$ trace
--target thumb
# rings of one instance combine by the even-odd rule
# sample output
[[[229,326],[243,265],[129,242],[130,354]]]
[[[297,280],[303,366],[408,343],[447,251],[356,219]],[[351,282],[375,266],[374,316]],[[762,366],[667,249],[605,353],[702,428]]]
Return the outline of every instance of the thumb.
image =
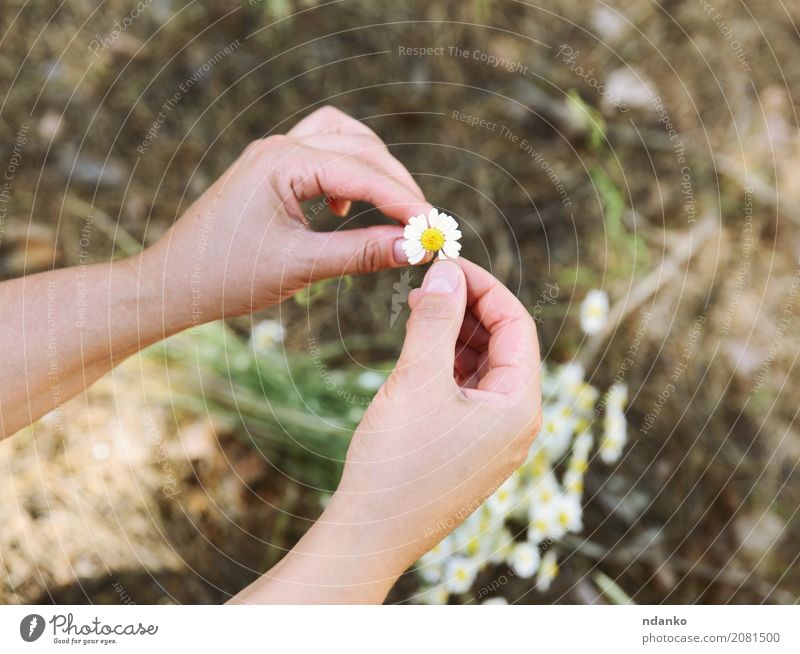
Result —
[[[407,325],[406,337],[398,363],[398,370],[412,371],[414,375],[437,376],[444,373],[452,381],[456,343],[464,318],[466,302],[466,284],[463,272],[457,263],[449,261],[436,261],[427,271]]]

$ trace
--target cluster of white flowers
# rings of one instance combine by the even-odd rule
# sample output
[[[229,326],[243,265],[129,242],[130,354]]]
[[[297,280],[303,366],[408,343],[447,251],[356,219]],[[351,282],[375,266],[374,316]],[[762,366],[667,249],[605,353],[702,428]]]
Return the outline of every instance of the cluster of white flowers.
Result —
[[[601,403],[599,390],[586,382],[584,369],[577,362],[554,367],[542,366],[543,428],[533,444],[525,464],[500,486],[492,496],[461,525],[418,561],[417,572],[424,584],[417,599],[424,603],[447,603],[451,594],[461,595],[471,590],[478,574],[490,566],[507,565],[511,571],[496,578],[511,576],[533,580],[537,590],[545,593],[558,573],[557,542],[570,532],[582,531],[582,500],[585,477],[596,436],[599,440],[598,454],[604,463],[614,463],[620,456],[627,439],[627,426],[624,412],[628,389],[622,384],[614,384]],[[502,603],[503,599],[497,594],[483,603]],[[489,594],[483,588],[477,598]],[[490,590],[498,591],[496,580]]]

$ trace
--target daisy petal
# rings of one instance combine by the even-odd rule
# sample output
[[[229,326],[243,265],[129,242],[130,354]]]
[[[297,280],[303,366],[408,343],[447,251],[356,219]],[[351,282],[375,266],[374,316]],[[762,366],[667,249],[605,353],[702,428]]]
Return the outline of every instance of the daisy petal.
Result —
[[[446,257],[451,258],[458,258],[459,254],[460,254],[461,244],[457,242],[453,241],[446,241],[441,251],[440,252],[440,256],[443,252]]]
[[[418,224],[410,223],[404,227],[403,235],[406,239],[419,241],[425,228],[419,228]]]
[[[424,252],[424,249],[419,241],[415,240],[405,240],[402,244],[403,250],[409,255],[416,254],[419,252]]]
[[[439,228],[446,232],[452,229],[458,228],[457,221],[451,216],[447,214],[439,214]]]
[[[409,224],[413,225],[417,228],[424,231],[428,226],[428,220],[424,214],[420,214],[420,215],[413,217],[409,220]]]
[[[420,262],[424,259],[425,255],[425,251],[421,249],[419,252],[413,255],[408,255],[409,263],[414,265]]]

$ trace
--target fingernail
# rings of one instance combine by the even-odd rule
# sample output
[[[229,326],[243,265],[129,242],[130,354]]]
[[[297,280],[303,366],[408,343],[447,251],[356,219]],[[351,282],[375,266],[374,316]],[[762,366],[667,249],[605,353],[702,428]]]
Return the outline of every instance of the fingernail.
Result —
[[[441,261],[434,263],[428,271],[424,279],[422,287],[423,292],[430,293],[448,294],[452,293],[457,289],[460,277],[460,271],[456,263],[445,261]]]
[[[402,246],[404,240],[403,238],[399,238],[394,241],[393,247],[393,256],[396,263],[401,264],[408,263],[408,257],[405,252]]]
[[[348,214],[352,206],[352,201],[348,200],[338,200],[337,203],[337,207],[335,213],[338,217],[346,217]]]

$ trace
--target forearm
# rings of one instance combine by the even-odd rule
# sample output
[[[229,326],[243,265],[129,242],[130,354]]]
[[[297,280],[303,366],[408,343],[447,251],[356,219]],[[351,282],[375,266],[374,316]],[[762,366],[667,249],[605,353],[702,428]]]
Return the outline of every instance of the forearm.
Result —
[[[367,512],[361,510],[348,501],[339,502],[335,495],[329,506],[320,518],[282,561],[237,595],[230,603],[237,604],[377,604],[382,602],[398,578],[418,556],[418,549],[414,543],[404,543],[405,536],[396,532],[397,525],[370,522]]]
[[[0,362],[0,435],[5,438],[78,393],[124,359],[144,347],[191,325],[191,310],[186,292],[164,288],[156,256],[144,260],[138,256],[129,259],[103,264],[75,267],[23,277],[0,284]]]

